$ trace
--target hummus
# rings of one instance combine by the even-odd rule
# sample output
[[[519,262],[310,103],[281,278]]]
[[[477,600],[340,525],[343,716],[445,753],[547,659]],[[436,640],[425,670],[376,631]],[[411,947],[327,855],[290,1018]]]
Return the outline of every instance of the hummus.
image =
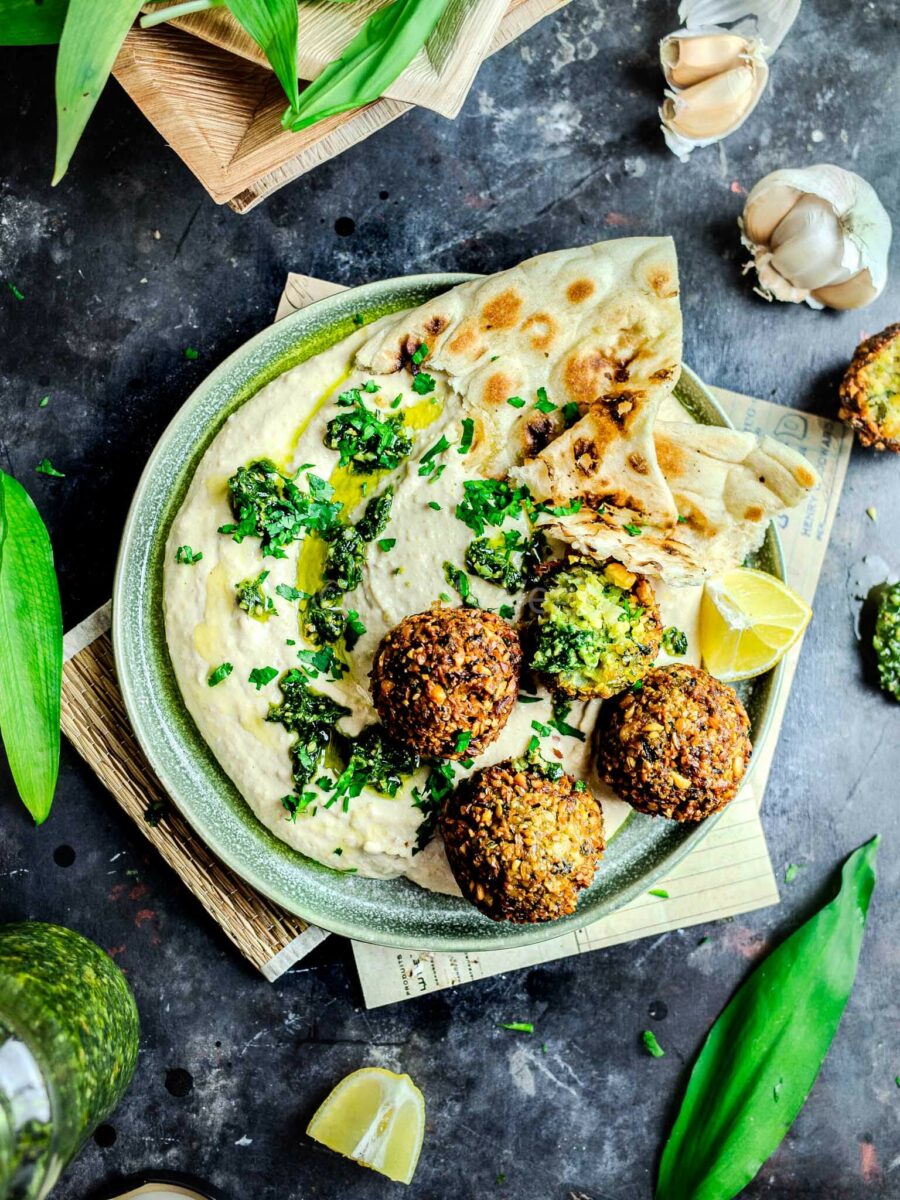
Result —
[[[519,615],[526,600],[475,576],[465,566],[465,552],[475,533],[455,515],[465,481],[491,474],[477,419],[471,448],[465,448],[467,411],[449,379],[436,373],[434,390],[419,395],[407,370],[375,377],[353,367],[356,350],[385,322],[378,322],[275,379],[230,417],[202,457],[167,539],[164,590],[167,639],[176,676],[187,707],[207,743],[258,819],[292,848],[336,870],[385,879],[405,875],[427,889],[459,894],[437,835],[420,851],[416,850],[424,814],[418,802],[431,768],[419,768],[390,798],[369,787],[342,803],[328,805],[328,793],[345,765],[329,746],[309,788],[322,794],[293,815],[282,801],[296,792],[290,751],[296,737],[266,716],[282,699],[278,681],[284,672],[305,665],[310,687],[350,710],[335,726],[350,739],[377,720],[369,692],[369,673],[379,640],[404,617],[439,602],[460,603],[445,573],[445,562],[466,573],[480,605]],[[320,648],[304,636],[303,601],[287,599],[293,589],[312,594],[321,587],[327,544],[314,532],[284,547],[284,557],[263,557],[259,537],[248,536],[239,542],[219,528],[234,522],[227,482],[239,467],[268,458],[303,490],[307,474],[329,481],[344,520],[357,521],[369,499],[391,483],[394,495],[388,527],[365,547],[362,582],[343,598],[365,630],[349,651],[341,640],[334,648],[346,669],[337,680],[297,656]],[[396,470],[360,474],[339,463],[339,452],[324,445],[328,423],[339,413],[338,395],[371,381],[379,388],[361,393],[366,406],[380,415],[402,415],[413,449]],[[585,734],[584,740],[554,731],[541,739],[541,752],[587,783],[602,805],[608,839],[632,812],[591,773],[589,740],[600,702],[574,703],[565,722]],[[537,699],[519,703],[497,740],[468,768],[455,764],[455,781],[479,767],[523,754],[534,732],[532,722],[544,725],[554,716],[550,694],[536,687]],[[699,587],[671,588],[653,583],[664,623],[686,632],[689,652],[682,661],[699,662]],[[238,607],[236,585],[263,572],[269,571],[263,588],[275,607],[260,619]],[[498,439],[497,421],[508,420],[510,431],[519,413],[511,406],[492,421],[491,439]],[[687,419],[678,403],[668,398],[660,419]],[[225,663],[233,669],[212,687],[209,678]],[[502,526],[529,531],[522,516]]]

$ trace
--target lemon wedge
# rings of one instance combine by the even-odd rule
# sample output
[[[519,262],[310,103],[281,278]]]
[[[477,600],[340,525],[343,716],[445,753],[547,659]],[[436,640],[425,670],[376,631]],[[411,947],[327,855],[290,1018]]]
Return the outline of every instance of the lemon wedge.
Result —
[[[703,595],[700,616],[700,641],[703,664],[710,673],[723,682],[734,682],[758,676],[776,665],[799,639],[812,615],[812,610],[802,597],[772,575],[751,568],[736,568],[706,582]]]
[[[306,1130],[310,1137],[333,1150],[398,1182],[410,1184],[417,1165],[424,1135],[425,1115],[424,1097],[407,1074],[399,1075],[382,1068],[366,1067],[351,1073],[334,1088],[315,1113]]]

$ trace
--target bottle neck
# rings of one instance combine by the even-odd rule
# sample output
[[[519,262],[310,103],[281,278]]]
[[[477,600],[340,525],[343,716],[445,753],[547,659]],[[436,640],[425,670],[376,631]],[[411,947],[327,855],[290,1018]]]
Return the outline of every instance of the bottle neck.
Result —
[[[54,1166],[56,1141],[53,1118],[54,1106],[52,1088],[31,1048],[0,1015],[0,1200],[41,1200],[55,1181],[59,1168]]]

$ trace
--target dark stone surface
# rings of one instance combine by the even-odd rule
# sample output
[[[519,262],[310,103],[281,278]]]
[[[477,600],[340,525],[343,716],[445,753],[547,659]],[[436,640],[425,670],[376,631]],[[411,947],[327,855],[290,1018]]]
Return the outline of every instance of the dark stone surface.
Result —
[[[834,413],[836,383],[859,337],[899,318],[897,282],[866,312],[841,315],[761,302],[743,277],[735,222],[745,189],[773,168],[825,160],[857,169],[873,183],[895,218],[899,215],[895,122],[899,32],[886,4],[807,3],[774,66],[771,87],[744,130],[682,167],[664,150],[653,113],[660,90],[654,45],[676,21],[657,4],[577,0],[487,64],[456,123],[419,111],[289,187],[245,218],[216,206],[116,86],[108,88],[63,184],[51,191],[53,52],[4,51],[0,119],[0,278],[17,284],[24,301],[0,288],[0,466],[24,479],[49,522],[57,550],[68,625],[108,598],[118,538],[131,492],[155,439],[201,376],[270,319],[287,270],[298,269],[352,283],[431,268],[494,271],[537,251],[623,234],[675,233],[683,277],[686,359],[709,381],[822,413]],[[884,834],[879,883],[855,992],[815,1091],[788,1137],[745,1195],[843,1200],[897,1196],[899,1184],[897,829],[900,710],[866,683],[854,631],[854,577],[867,553],[899,569],[900,461],[856,448],[766,798],[765,821],[777,872],[790,860],[804,866],[776,909],[495,979],[366,1014],[346,944],[333,938],[273,987],[242,960],[67,746],[53,816],[41,830],[31,829],[3,773],[0,919],[37,918],[68,923],[115,951],[135,987],[144,1023],[140,1066],[130,1094],[53,1194],[74,1200],[114,1175],[153,1166],[195,1170],[236,1198],[394,1195],[393,1186],[320,1149],[302,1136],[311,1111],[342,1074],[367,1062],[409,1070],[428,1096],[429,1131],[413,1194],[441,1200],[512,1196],[520,1200],[644,1200],[650,1196],[657,1155],[690,1061],[711,1021],[756,957],[813,910],[838,860],[878,829]],[[534,1095],[521,1085],[524,1042],[496,1027],[505,1019],[533,1019],[547,1048],[546,1071],[533,1069]],[[638,1034],[651,1024],[669,1053],[658,1061],[641,1052]],[[63,481],[33,474],[44,454],[67,476]]]

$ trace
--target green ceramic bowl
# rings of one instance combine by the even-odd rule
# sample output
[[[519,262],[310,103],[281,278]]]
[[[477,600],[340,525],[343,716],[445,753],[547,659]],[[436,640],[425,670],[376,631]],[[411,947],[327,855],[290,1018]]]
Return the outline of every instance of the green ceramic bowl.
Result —
[[[114,583],[113,636],[118,676],[131,722],[144,752],[177,807],[215,853],[260,892],[318,926],[360,940],[397,947],[461,952],[528,944],[551,939],[611,912],[645,891],[697,845],[715,823],[715,816],[699,825],[683,825],[633,814],[612,840],[594,885],[584,893],[576,914],[549,924],[524,926],[490,921],[461,899],[426,892],[407,880],[379,881],[335,873],[292,850],[259,823],[214,758],[183,705],[168,655],[163,623],[163,554],[168,530],[200,458],[228,415],[277,375],[339,341],[356,328],[360,315],[365,322],[420,303],[472,277],[458,274],[428,274],[370,284],[327,298],[264,330],[226,360],[194,391],[161,437],[142,475],[126,522]],[[755,760],[766,735],[782,675],[779,668],[741,688],[751,718]],[[713,425],[729,423],[710,393],[687,367],[675,393],[694,418]],[[754,564],[783,579],[783,559],[772,527]]]

